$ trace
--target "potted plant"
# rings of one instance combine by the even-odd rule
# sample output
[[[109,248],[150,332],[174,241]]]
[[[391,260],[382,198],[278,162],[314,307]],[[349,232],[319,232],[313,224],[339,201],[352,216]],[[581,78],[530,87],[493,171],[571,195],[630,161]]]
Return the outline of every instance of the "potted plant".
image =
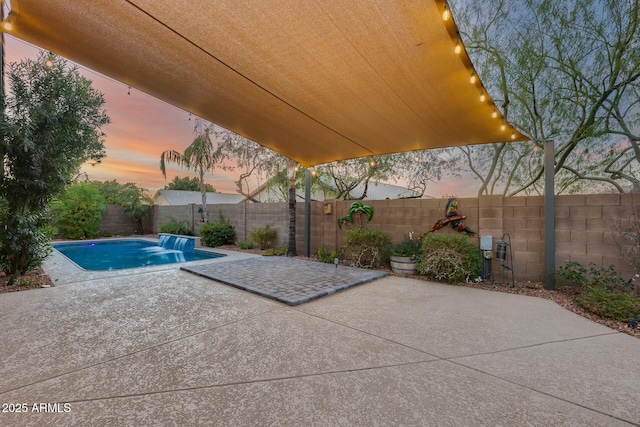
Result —
[[[394,273],[402,275],[410,275],[417,274],[417,265],[421,252],[420,242],[408,239],[403,241],[392,249],[390,256],[390,262],[392,270]]]

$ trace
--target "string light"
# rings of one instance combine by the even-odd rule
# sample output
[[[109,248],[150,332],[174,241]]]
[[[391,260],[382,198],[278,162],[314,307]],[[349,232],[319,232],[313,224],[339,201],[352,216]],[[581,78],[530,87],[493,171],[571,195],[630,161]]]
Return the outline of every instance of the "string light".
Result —
[[[470,79],[470,82],[471,84],[475,84],[477,80],[477,76],[475,72],[472,72]]]
[[[191,121],[192,114],[190,112],[189,114],[188,121]]]
[[[460,42],[458,41],[456,44],[454,51],[456,54],[460,54],[462,51],[462,47]]]
[[[371,168],[375,168],[376,167],[376,163],[374,159],[371,159],[369,163]]]
[[[317,172],[315,168],[311,169],[311,174],[312,176],[316,176],[317,174]]]
[[[44,64],[46,68],[52,68],[54,64],[53,58],[53,54],[50,52],[49,51],[49,55],[47,59]]]
[[[131,86],[128,86],[128,91],[127,95],[130,95],[131,93]]]
[[[11,31],[13,29],[13,25],[9,22],[8,21],[4,21],[2,24],[2,28],[7,31]]]
[[[503,121],[501,125],[501,129],[503,132],[506,128],[506,123]]]
[[[515,133],[513,130],[511,134],[511,138],[513,141],[516,137]]]
[[[497,109],[494,108],[493,112],[492,113],[492,118],[494,118],[494,119],[498,117],[498,113]]]
[[[485,102],[486,100],[486,95],[484,91],[483,90],[480,96],[480,102]]]
[[[445,4],[442,16],[443,21],[447,21],[450,19],[451,15],[451,13],[447,5]]]

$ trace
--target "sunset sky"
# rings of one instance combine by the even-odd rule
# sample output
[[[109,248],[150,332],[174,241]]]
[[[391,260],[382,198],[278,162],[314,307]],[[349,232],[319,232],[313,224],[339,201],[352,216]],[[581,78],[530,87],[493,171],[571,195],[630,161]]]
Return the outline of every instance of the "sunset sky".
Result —
[[[89,179],[102,181],[116,179],[119,183],[133,182],[142,186],[152,195],[159,189],[163,188],[174,176],[196,176],[193,172],[174,165],[168,166],[166,182],[159,169],[159,161],[162,151],[173,149],[182,152],[194,139],[193,129],[194,117],[190,117],[189,113],[162,102],[133,88],[129,90],[128,86],[94,72],[84,67],[80,67],[81,74],[93,81],[93,86],[104,94],[106,101],[105,108],[111,120],[110,124],[102,130],[106,133],[105,144],[107,156],[99,166],[84,165],[82,170],[87,173]],[[475,195],[478,187],[468,179],[459,179],[433,184],[426,193],[438,198],[447,193],[462,197]],[[19,61],[26,58],[36,58],[39,49],[13,37],[5,35],[5,57],[7,63]],[[236,193],[235,179],[237,174],[232,171],[218,171],[207,175],[206,179],[217,191],[227,193]]]

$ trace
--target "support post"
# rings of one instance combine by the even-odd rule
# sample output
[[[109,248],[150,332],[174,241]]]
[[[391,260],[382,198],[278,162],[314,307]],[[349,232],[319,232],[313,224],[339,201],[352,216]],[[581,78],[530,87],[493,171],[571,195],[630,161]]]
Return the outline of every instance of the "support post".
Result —
[[[305,257],[310,257],[310,235],[311,201],[311,173],[308,167],[305,171],[305,206],[304,229],[304,251]]]
[[[544,201],[544,288],[548,290],[555,290],[555,255],[556,251],[555,232],[555,152],[553,140],[546,140],[544,143],[544,178],[545,182]]]

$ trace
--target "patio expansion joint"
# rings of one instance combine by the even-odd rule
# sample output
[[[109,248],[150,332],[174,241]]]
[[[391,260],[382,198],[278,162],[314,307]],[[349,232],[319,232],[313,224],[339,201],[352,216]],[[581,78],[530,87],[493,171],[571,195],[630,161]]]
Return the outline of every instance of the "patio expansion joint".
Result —
[[[232,325],[269,313],[284,309],[287,307],[277,307],[251,315],[246,317],[195,332],[162,342],[124,354],[74,369],[69,370],[55,375],[26,384],[6,390],[0,391],[0,396],[12,392],[70,374],[76,373],[128,357],[134,355],[139,354],[169,344]]]

